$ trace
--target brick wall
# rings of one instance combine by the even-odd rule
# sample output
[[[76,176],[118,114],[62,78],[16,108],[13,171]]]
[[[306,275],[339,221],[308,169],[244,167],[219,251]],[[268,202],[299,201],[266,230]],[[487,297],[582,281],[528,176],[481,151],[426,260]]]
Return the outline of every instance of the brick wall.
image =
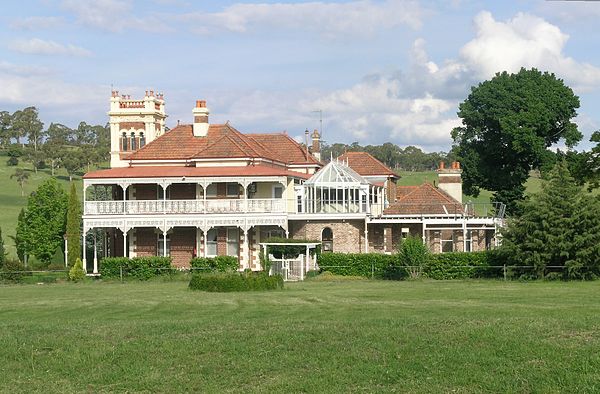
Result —
[[[365,224],[363,220],[347,220],[343,222],[316,221],[296,221],[290,222],[290,237],[296,239],[321,240],[322,230],[326,227],[330,227],[333,232],[333,251],[344,253],[358,253],[365,252],[364,229]]]
[[[157,248],[156,250],[157,242],[157,235],[154,228],[135,228],[135,238],[134,251],[138,257],[156,256]]]
[[[173,265],[177,267],[188,267],[193,254],[193,251],[196,244],[196,228],[189,228],[179,227],[173,229],[170,235],[170,256],[172,257]]]

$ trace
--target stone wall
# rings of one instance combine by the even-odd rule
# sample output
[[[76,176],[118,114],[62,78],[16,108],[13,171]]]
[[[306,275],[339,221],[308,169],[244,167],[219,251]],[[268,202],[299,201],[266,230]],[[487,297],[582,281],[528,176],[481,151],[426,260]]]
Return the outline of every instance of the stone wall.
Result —
[[[365,252],[364,230],[365,222],[362,220],[348,220],[335,222],[324,220],[312,220],[308,221],[290,221],[289,228],[290,237],[295,239],[320,240],[322,232],[325,227],[331,228],[333,233],[333,252],[350,253],[360,253]]]

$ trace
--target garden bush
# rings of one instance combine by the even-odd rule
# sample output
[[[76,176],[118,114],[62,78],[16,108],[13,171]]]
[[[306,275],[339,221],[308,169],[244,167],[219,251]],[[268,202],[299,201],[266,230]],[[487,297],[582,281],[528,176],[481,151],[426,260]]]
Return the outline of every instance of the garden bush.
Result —
[[[390,271],[397,271],[401,277],[400,271],[404,271],[397,269],[397,255],[389,255],[377,253],[359,253],[355,254],[335,253],[324,253],[319,256],[318,264],[321,271],[328,271],[335,275],[354,276],[361,276],[371,278],[388,278],[390,275]]]
[[[488,259],[488,252],[483,251],[481,252],[452,252],[437,254],[431,254],[425,264],[423,271],[426,276],[433,279],[460,279],[482,277],[502,276],[502,268],[490,270]]]
[[[122,268],[123,277],[141,280],[147,280],[156,276],[172,274],[175,270],[171,264],[171,257],[165,257],[151,256],[149,257],[136,257],[131,259],[126,257],[121,257],[105,258],[100,261],[100,273],[103,278],[107,278],[120,277]]]
[[[193,258],[190,263],[192,270],[200,271],[217,272],[222,272],[237,271],[239,268],[239,262],[237,258],[232,256],[218,256],[214,257],[206,258],[203,257]]]
[[[25,276],[30,276],[33,274],[30,272],[22,272],[26,270],[26,268],[20,261],[11,259],[7,259],[4,263],[2,268],[0,271],[0,280],[4,282],[14,283],[18,283],[22,282]]]
[[[229,292],[252,291],[274,290],[283,288],[283,279],[281,275],[276,275],[270,276],[264,272],[243,272],[245,273],[232,272],[226,273],[221,272],[217,273],[194,273],[188,287],[193,290],[200,290],[210,292]]]
[[[86,274],[83,268],[82,260],[79,258],[77,258],[74,265],[71,268],[68,273],[69,280],[73,281],[74,282],[78,282],[84,280],[86,276]]]
[[[399,265],[397,266],[390,267],[388,275],[389,279],[401,279],[405,274],[410,278],[415,279],[421,276],[424,267],[431,254],[429,250],[421,238],[411,236],[402,240],[398,249],[398,258],[395,262]]]

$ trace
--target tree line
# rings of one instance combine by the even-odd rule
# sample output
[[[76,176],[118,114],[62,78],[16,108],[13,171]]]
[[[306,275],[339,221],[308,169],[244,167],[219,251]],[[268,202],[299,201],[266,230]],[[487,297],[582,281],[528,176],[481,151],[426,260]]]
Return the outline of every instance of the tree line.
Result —
[[[110,148],[110,134],[108,125],[92,125],[83,121],[74,129],[60,123],[51,123],[46,129],[39,117],[39,113],[37,107],[28,107],[11,113],[7,111],[0,111],[0,148],[5,151],[8,157],[7,164],[11,166],[17,166],[22,161],[29,163],[35,172],[42,168],[50,168],[53,177],[58,168],[64,168],[71,179],[76,173],[108,160]],[[18,182],[22,185],[23,173],[19,174],[15,173]]]
[[[350,144],[338,143],[328,144],[324,143],[321,150],[321,157],[326,162],[347,152],[356,151],[367,152],[380,161],[392,169],[396,170],[411,171],[428,171],[435,170],[438,166],[440,161],[451,162],[455,160],[455,154],[452,152],[425,152],[419,148],[414,146],[408,146],[403,148],[391,142],[387,142],[380,145],[360,145],[357,141]]]

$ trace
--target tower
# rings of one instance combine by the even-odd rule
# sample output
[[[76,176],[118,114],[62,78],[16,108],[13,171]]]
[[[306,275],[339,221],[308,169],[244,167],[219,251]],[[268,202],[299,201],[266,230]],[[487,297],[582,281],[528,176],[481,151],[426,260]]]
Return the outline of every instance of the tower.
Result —
[[[128,165],[127,159],[129,155],[155,139],[164,133],[166,116],[163,95],[150,90],[145,92],[144,98],[140,100],[131,99],[130,95],[119,95],[119,91],[112,91],[110,102],[109,118],[111,138],[111,159],[110,164],[111,168],[118,167],[124,167]]]

